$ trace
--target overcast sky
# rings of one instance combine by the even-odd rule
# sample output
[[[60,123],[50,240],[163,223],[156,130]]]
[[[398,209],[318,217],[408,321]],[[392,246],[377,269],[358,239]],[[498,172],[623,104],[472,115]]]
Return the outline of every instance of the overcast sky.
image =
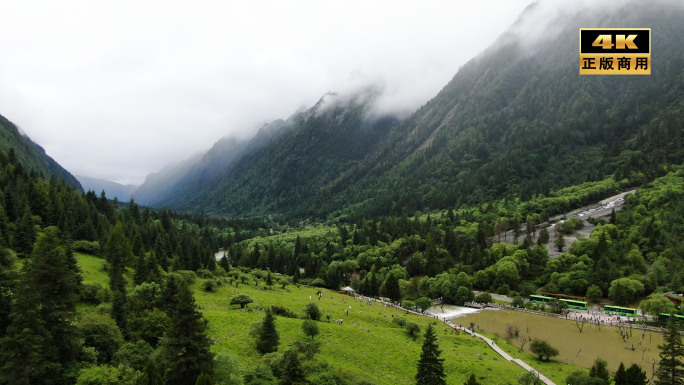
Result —
[[[16,124],[71,173],[127,183],[141,184],[147,174],[206,149],[223,136],[249,137],[265,122],[287,117],[300,108],[312,106],[327,91],[345,92],[370,84],[382,84],[386,94],[383,104],[399,111],[416,109],[437,93],[467,60],[481,52],[511,25],[531,0],[367,1],[170,1],[39,1],[0,1],[0,113]]]

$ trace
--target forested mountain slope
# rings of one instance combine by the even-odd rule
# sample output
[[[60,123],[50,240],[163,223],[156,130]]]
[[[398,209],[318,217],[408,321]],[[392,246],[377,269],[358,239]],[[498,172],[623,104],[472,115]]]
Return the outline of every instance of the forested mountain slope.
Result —
[[[684,34],[682,6],[671,2],[632,3],[628,7],[623,4],[602,5],[587,9],[550,10],[538,5],[530,6],[517,21],[492,47],[462,67],[445,89],[398,126],[395,119],[368,121],[369,102],[358,96],[365,104],[353,103],[317,114],[317,107],[294,116],[289,130],[257,150],[234,161],[212,184],[189,195],[159,203],[179,209],[222,215],[259,215],[282,214],[292,217],[339,215],[372,216],[458,206],[503,197],[527,197],[610,175],[640,183],[661,174],[663,165],[680,163],[684,158],[682,146],[682,106],[684,102],[684,49],[680,42]],[[579,27],[652,27],[652,76],[580,76],[578,72],[578,31]]]
[[[44,149],[35,143],[29,138],[21,133],[17,127],[3,116],[0,114],[0,151],[10,154],[10,149],[13,149],[12,154],[27,170],[31,170],[42,173],[46,177],[54,176],[64,181],[69,185],[77,189],[82,190],[81,185],[76,178],[65,169],[46,154]]]
[[[318,199],[324,193],[329,196],[329,185],[334,184],[337,178],[352,169],[369,153],[373,152],[398,120],[391,116],[376,116],[371,113],[372,102],[377,95],[373,90],[348,97],[328,93],[311,109],[295,114],[286,121],[273,123],[282,126],[268,138],[262,139],[257,135],[248,149],[242,152],[241,156],[223,169],[223,173],[210,180],[190,182],[183,187],[187,194],[183,197],[176,197],[160,202],[176,209],[216,214],[251,215],[259,214],[286,213],[294,216],[306,214],[308,203],[313,199]]]

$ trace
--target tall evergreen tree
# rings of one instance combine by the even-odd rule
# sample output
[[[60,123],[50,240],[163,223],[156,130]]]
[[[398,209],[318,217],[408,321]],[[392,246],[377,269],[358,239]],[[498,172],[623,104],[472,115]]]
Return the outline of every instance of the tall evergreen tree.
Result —
[[[387,276],[384,283],[385,289],[385,295],[393,301],[399,301],[401,298],[401,293],[399,285],[398,279],[394,273],[394,272],[390,271]]]
[[[684,363],[681,361],[684,356],[684,349],[678,327],[676,323],[675,318],[671,316],[668,323],[668,327],[664,335],[664,343],[658,347],[661,349],[659,366],[655,374],[656,380],[655,385],[680,385],[684,384]]]
[[[263,354],[277,351],[278,347],[279,339],[279,335],[276,329],[275,324],[275,318],[273,314],[270,310],[267,310],[256,343],[257,350]]]
[[[179,288],[177,307],[171,318],[171,323],[162,341],[161,358],[166,383],[178,385],[194,385],[199,375],[204,372],[211,375],[213,367],[213,355],[210,350],[210,340],[206,333],[207,322],[198,309],[190,289],[183,284]]]
[[[621,362],[613,378],[615,383],[615,385],[627,385],[631,384],[628,377],[627,376],[626,370],[623,362]]]
[[[599,379],[602,384],[606,385],[610,385],[610,375],[607,368],[607,362],[601,358],[597,358],[594,363],[590,370],[589,376],[595,378]]]
[[[133,256],[130,244],[126,238],[124,228],[122,222],[117,222],[107,242],[104,247],[104,252],[109,264],[109,269],[110,287],[113,296],[112,305],[112,317],[116,322],[123,334],[127,336],[126,297],[126,282],[123,274],[126,264]]]
[[[432,324],[429,324],[425,332],[425,339],[422,347],[422,351],[420,359],[418,363],[418,370],[416,376],[417,385],[446,385],[443,363],[444,360],[439,358],[441,352],[438,348],[436,337]]]
[[[38,238],[30,260],[26,261],[16,287],[16,301],[10,314],[11,321],[5,337],[0,340],[0,373],[10,384],[23,385],[61,384],[66,383],[64,373],[75,360],[78,352],[77,334],[73,321],[76,315],[75,305],[77,300],[77,281],[75,272],[69,267],[65,251],[61,246],[57,227],[48,227]]]
[[[637,364],[633,364],[626,370],[626,377],[628,380],[627,385],[644,385],[648,384],[647,374]],[[615,384],[617,385],[617,380]]]

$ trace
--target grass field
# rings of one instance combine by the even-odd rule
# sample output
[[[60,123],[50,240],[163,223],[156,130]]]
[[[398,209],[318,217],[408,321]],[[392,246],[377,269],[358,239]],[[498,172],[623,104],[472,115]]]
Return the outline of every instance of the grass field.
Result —
[[[405,334],[404,330],[392,322],[392,316],[406,316],[408,321],[418,323],[423,331],[431,320],[426,317],[407,315],[401,311],[374,303],[370,307],[365,303],[324,289],[322,299],[318,301],[315,288],[289,286],[285,291],[279,287],[271,290],[257,289],[252,286],[242,285],[238,288],[225,286],[210,294],[201,289],[201,280],[197,281],[195,293],[197,300],[209,322],[210,333],[215,342],[214,348],[216,352],[227,349],[239,357],[241,367],[245,369],[256,365],[260,359],[252,338],[248,336],[249,328],[252,323],[263,319],[264,313],[257,309],[276,304],[300,313],[309,301],[317,302],[324,316],[333,313],[333,319],[344,319],[342,326],[334,322],[319,322],[321,333],[317,338],[322,344],[318,357],[351,376],[376,384],[406,384],[413,383],[422,344],[422,337],[414,340]],[[448,384],[462,384],[473,371],[483,383],[514,384],[523,371],[518,365],[505,361],[481,340],[456,334],[444,324],[437,322],[436,328]],[[294,341],[305,338],[300,328],[303,320],[277,317],[277,328],[281,336],[279,351],[286,350]],[[249,295],[257,302],[246,309],[229,305],[230,298],[237,293]],[[349,315],[344,314],[351,304]]]
[[[636,363],[651,376],[652,370],[652,363],[660,359],[658,345],[662,343],[662,333],[646,332],[634,329],[631,336],[624,342],[616,327],[598,326],[586,323],[581,334],[573,321],[507,310],[496,310],[494,311],[484,311],[458,318],[457,322],[465,324],[473,322],[480,328],[482,333],[498,337],[499,345],[505,347],[506,327],[514,324],[520,331],[519,338],[512,339],[505,350],[514,357],[523,359],[556,382],[565,379],[562,375],[570,372],[561,366],[551,363],[547,364],[530,357],[529,344],[525,345],[525,353],[518,351],[522,337],[546,340],[560,352],[554,361],[589,368],[596,358],[600,357],[606,360],[610,371],[616,371],[621,361],[627,366]]]
[[[204,279],[198,279],[193,286],[196,300],[209,324],[209,333],[214,343],[212,349],[216,352],[227,350],[237,357],[242,371],[248,370],[261,362],[261,356],[256,350],[254,340],[248,334],[252,323],[263,319],[265,308],[272,305],[281,305],[301,315],[306,304],[311,301],[318,304],[325,320],[327,314],[331,314],[333,320],[344,319],[342,325],[335,322],[319,322],[320,333],[316,339],[321,342],[321,349],[315,358],[326,362],[350,378],[362,379],[374,384],[413,384],[422,344],[422,334],[414,340],[392,321],[393,317],[406,317],[409,322],[417,323],[423,331],[428,324],[435,321],[430,318],[406,314],[402,311],[389,307],[384,307],[375,302],[371,305],[334,292],[323,289],[323,297],[318,301],[317,288],[291,285],[284,289],[277,285],[267,290],[261,281],[259,289],[254,287],[254,283],[235,286],[219,286],[213,293],[202,290]],[[483,384],[515,384],[523,371],[518,365],[505,361],[482,341],[462,334],[458,335],[441,322],[436,322],[435,326],[449,385],[462,384],[473,372]],[[98,283],[107,288],[109,278],[104,268],[105,262],[102,258],[80,253],[76,255],[85,283]],[[301,330],[302,319],[277,317],[276,324],[280,337],[279,351],[285,351],[296,341],[306,338]],[[244,309],[228,304],[235,294],[247,294],[256,301]],[[536,368],[542,369],[532,356],[520,357]],[[578,369],[571,366],[566,372]]]
[[[77,259],[83,280],[83,284],[98,283],[104,287],[108,287],[109,279],[107,272],[104,269],[105,261],[103,258],[81,253],[73,253]]]

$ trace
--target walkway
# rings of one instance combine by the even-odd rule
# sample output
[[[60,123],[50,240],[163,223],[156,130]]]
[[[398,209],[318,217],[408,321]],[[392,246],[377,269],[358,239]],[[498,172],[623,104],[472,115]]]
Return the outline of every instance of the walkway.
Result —
[[[521,360],[519,359],[515,359],[503,350],[490,339],[471,330],[463,329],[468,333],[483,340],[494,350],[502,356],[505,360],[514,362],[520,366],[527,371],[532,373],[538,376],[541,381],[548,385],[557,385],[542,374],[536,371],[530,366]],[[449,321],[445,321],[449,326],[454,327]]]
[[[471,330],[463,328],[464,331],[485,341],[487,345],[508,361],[511,361],[517,364],[527,371],[537,375],[541,381],[548,385],[556,385],[555,383],[540,373],[523,361],[519,359],[515,359],[503,350],[490,339]],[[388,306],[391,306],[412,314],[425,316],[442,321],[451,328],[455,329],[458,327],[447,320],[431,315],[417,312],[406,309],[391,303],[381,302]]]

